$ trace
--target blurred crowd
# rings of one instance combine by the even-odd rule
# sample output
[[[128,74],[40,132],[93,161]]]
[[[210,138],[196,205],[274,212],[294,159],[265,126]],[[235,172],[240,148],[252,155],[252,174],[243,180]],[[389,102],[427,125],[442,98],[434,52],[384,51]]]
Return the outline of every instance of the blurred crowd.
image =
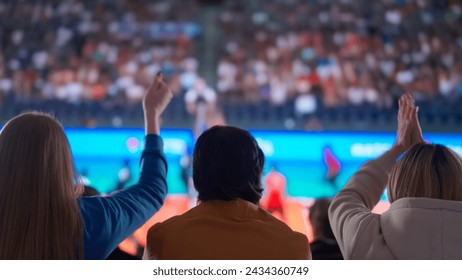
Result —
[[[55,1],[0,1],[0,103],[13,104],[19,108],[24,104],[53,102],[50,106],[60,103],[75,105],[92,104],[95,110],[125,107],[139,103],[153,76],[162,69],[173,90],[190,87],[198,74],[198,62],[195,54],[197,38],[201,37],[202,27],[194,21],[198,8],[196,1],[155,1],[139,0],[135,1],[107,0],[89,1],[67,0]]]
[[[462,3],[458,1],[390,0],[371,1],[341,0],[337,1],[319,0],[269,0],[243,5],[243,2],[229,1],[219,19],[220,26],[224,35],[220,59],[217,69],[217,89],[224,99],[237,102],[256,103],[265,101],[276,107],[292,103],[296,114],[300,115],[309,114],[327,108],[372,106],[379,109],[395,107],[397,97],[406,91],[413,92],[415,99],[420,102],[442,99],[451,102],[462,97]]]
[[[289,129],[292,121],[311,119],[343,120],[359,114],[378,117],[386,115],[384,122],[388,123],[395,114],[397,99],[403,92],[410,91],[429,117],[423,116],[423,122],[436,117],[462,123],[462,116],[458,109],[462,104],[462,5],[461,1],[387,0],[371,1],[337,0],[314,0],[220,1],[216,7],[217,15],[216,22],[203,20],[204,2],[194,1],[54,0],[45,2],[25,1],[0,1],[0,118],[6,119],[25,109],[53,110],[66,116],[99,116],[103,119],[116,117],[141,120],[139,105],[144,91],[157,71],[162,70],[172,90],[180,94],[167,111],[170,119],[177,118],[186,124],[194,113],[190,104],[202,101],[200,92],[184,97],[188,90],[196,91],[205,75],[208,93],[213,92],[213,107],[232,123],[246,120],[283,121]],[[211,73],[200,73],[199,66],[209,54],[201,54],[202,44],[209,42],[203,24],[213,24],[219,30],[217,54]],[[113,125],[122,124],[116,118]],[[314,129],[323,125],[315,122]]]

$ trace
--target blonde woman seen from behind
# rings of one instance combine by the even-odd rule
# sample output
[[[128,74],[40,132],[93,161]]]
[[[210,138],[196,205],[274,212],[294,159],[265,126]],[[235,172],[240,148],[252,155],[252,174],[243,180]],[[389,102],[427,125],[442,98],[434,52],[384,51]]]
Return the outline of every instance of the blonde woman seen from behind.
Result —
[[[350,179],[342,190],[334,199],[329,209],[330,222],[345,259],[462,259],[462,180],[462,159],[454,152],[445,146],[436,144],[427,144],[423,141],[413,98],[409,93],[401,97],[399,104],[397,140],[393,147],[379,158],[365,163]],[[388,183],[388,196],[391,204],[389,210],[380,215],[371,213],[371,209],[377,204]],[[397,160],[404,153],[403,158]]]

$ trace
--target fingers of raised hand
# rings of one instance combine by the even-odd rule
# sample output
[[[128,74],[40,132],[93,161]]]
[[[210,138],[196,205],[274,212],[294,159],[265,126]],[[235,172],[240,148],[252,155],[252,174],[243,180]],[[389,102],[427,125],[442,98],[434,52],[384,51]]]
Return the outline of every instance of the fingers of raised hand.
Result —
[[[410,93],[406,93],[402,95],[399,100],[399,117],[404,118],[408,118],[410,113],[411,112],[412,112],[415,107],[414,102],[414,100],[411,94]]]
[[[163,74],[160,70],[155,76],[153,81],[152,83],[152,87],[154,90],[158,89],[163,82]]]
[[[169,95],[171,97],[173,96],[172,92],[169,87],[165,82],[161,82],[159,85],[159,91],[163,94]]]
[[[399,100],[399,107],[398,116],[399,120],[404,121],[405,119],[408,115],[409,107],[408,102],[405,95],[402,95]]]
[[[147,92],[147,95],[153,96],[157,96],[156,99],[166,99],[170,100],[173,96],[173,94],[169,87],[163,80],[163,76],[162,72],[158,72],[154,78],[152,83]]]
[[[405,103],[404,98],[405,97],[401,96],[398,102],[399,107],[398,114],[398,118],[401,119],[403,118],[403,116],[405,109]]]

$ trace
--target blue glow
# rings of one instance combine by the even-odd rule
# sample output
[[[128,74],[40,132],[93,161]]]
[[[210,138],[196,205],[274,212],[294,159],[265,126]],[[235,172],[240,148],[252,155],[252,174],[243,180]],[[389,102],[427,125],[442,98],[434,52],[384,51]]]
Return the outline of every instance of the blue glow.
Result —
[[[106,157],[139,158],[143,147],[145,134],[143,129],[92,129],[70,128],[65,130],[71,146],[72,151],[75,157]],[[160,132],[164,142],[164,151],[167,157],[171,157],[180,156],[185,153],[187,148],[191,146],[193,142],[193,137],[190,130],[177,130],[165,129]],[[138,145],[133,144],[138,143]]]
[[[380,156],[383,152],[393,145],[395,138],[395,133],[377,133],[367,132],[359,133],[337,132],[268,131],[251,131],[265,153],[267,160],[267,168],[271,165],[276,165],[281,172],[286,176],[288,181],[287,190],[289,195],[296,197],[310,197],[315,198],[335,195],[364,161]],[[129,160],[133,174],[136,175],[139,169],[139,161],[145,132],[141,129],[86,129],[70,128],[66,129],[78,170],[86,173],[92,184],[100,191],[104,193],[112,191],[117,182],[117,173],[125,160]],[[191,153],[194,142],[193,136],[190,130],[180,130],[166,129],[161,132],[164,143],[164,149],[169,166],[167,178],[170,193],[187,193],[187,188],[181,177],[181,171],[180,158],[186,153]],[[427,141],[446,145],[462,155],[462,134],[443,134],[429,133],[424,135]],[[334,183],[326,180],[326,173],[327,169],[323,156],[323,148],[329,146],[333,155],[341,164],[341,169]],[[138,176],[134,176],[129,184],[134,183]]]

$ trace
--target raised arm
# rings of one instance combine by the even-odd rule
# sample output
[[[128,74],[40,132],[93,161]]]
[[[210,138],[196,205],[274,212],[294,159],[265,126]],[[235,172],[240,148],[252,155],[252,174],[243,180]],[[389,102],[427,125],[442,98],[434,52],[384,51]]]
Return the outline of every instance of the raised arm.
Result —
[[[162,80],[162,74],[158,73],[144,96],[143,103],[146,136],[144,149],[141,158],[140,176],[137,184],[133,186],[105,197],[85,197],[80,200],[81,211],[84,221],[85,259],[104,259],[119,243],[130,235],[156,213],[162,205],[167,194],[167,184],[166,180],[167,170],[167,163],[163,151],[163,143],[160,137],[160,116],[173,96],[168,86]]]
[[[343,254],[345,259],[354,258],[354,254],[365,255],[365,252],[358,252],[356,246],[357,242],[364,244],[368,244],[371,246],[361,246],[362,249],[375,246],[381,246],[373,242],[380,242],[380,239],[375,238],[380,232],[380,216],[371,213],[372,208],[377,204],[388,182],[389,176],[393,168],[398,157],[416,143],[423,141],[420,127],[417,117],[417,109],[410,94],[405,94],[399,99],[398,125],[396,141],[392,148],[377,159],[366,162],[350,179],[344,187],[333,200],[329,210],[329,217],[332,228]],[[376,236],[369,234],[362,234],[366,231],[369,233],[373,232]]]
[[[145,129],[146,135],[151,134],[160,135],[160,117],[169,103],[173,96],[170,89],[163,80],[163,75],[160,71],[155,77],[153,82],[147,91],[143,99],[143,108],[145,125]]]

